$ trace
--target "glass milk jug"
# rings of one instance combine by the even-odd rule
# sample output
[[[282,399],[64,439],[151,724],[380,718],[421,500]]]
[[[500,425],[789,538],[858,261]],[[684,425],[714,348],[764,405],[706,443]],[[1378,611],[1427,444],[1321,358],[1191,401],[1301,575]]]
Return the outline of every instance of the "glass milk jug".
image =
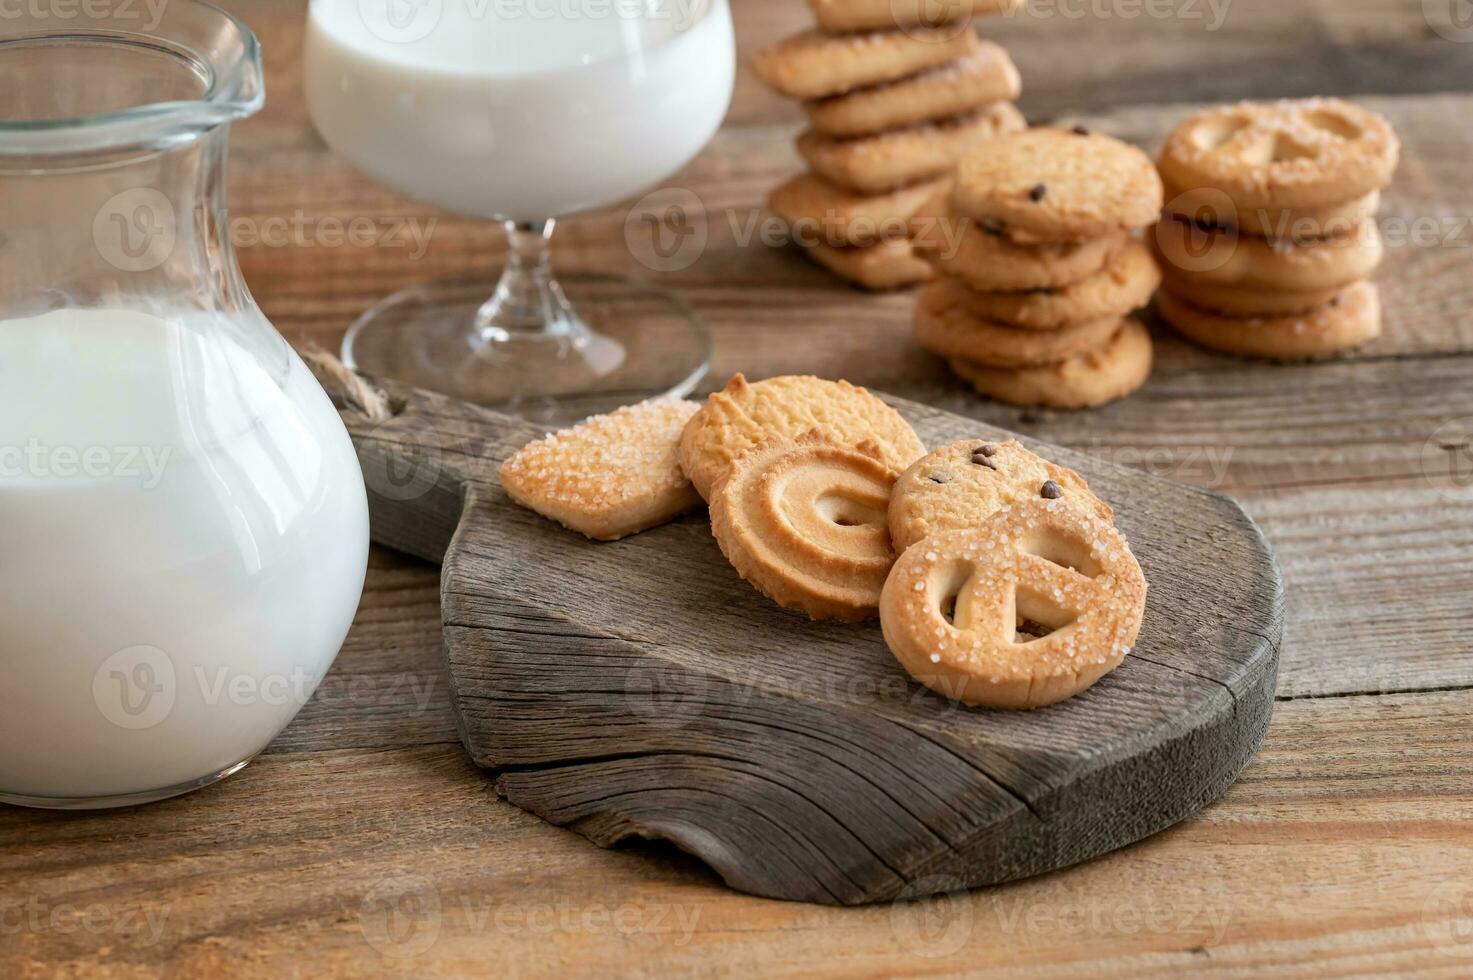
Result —
[[[256,112],[264,100],[257,41],[239,20],[196,0],[170,0],[168,4],[19,5],[0,24],[0,673],[0,802],[81,809],[146,802],[201,787],[239,770],[290,722],[330,666],[353,619],[365,576],[368,540],[367,498],[353,447],[337,414],[312,375],[261,313],[242,280],[227,233],[223,174],[230,122]]]

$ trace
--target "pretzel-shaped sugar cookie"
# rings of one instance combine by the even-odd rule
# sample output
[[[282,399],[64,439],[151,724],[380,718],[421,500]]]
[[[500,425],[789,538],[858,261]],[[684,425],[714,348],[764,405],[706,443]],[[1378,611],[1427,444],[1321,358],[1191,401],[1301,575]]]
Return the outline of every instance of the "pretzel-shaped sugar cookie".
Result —
[[[1015,709],[1044,707],[1081,692],[1119,664],[1140,631],[1147,585],[1124,537],[1108,521],[1059,500],[1039,499],[1016,504],[997,512],[975,529],[943,531],[905,551],[885,584],[880,605],[883,633],[892,652],[913,678],[942,695],[975,706]]]
[[[813,432],[794,442],[772,442],[741,457],[715,489],[709,501],[713,532],[724,554],[744,579],[782,606],[807,613],[811,618],[858,621],[876,616],[880,593],[894,560],[887,523],[887,506],[896,474],[872,454],[835,445]]]
[[[1158,161],[1167,183],[1184,192],[1209,187],[1224,191],[1239,209],[1312,208],[1352,201],[1388,185],[1399,157],[1399,142],[1389,123],[1377,113],[1337,99],[1307,99],[1260,103],[1243,103],[1210,109],[1187,119],[1167,138]]]

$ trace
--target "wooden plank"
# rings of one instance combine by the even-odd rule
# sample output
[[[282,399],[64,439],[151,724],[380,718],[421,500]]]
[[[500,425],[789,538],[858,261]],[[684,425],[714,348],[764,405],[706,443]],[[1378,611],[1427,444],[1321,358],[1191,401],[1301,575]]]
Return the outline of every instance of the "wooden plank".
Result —
[[[266,755],[237,777],[187,798],[105,815],[0,810],[0,971],[12,977],[180,975],[357,977],[369,974],[551,976],[695,972],[704,975],[936,975],[992,969],[1004,976],[1239,976],[1273,967],[1277,975],[1382,974],[1465,977],[1473,957],[1473,793],[1473,691],[1295,701],[1281,703],[1264,750],[1224,800],[1170,831],[1066,873],[925,903],[839,909],[753,899],[725,890],[689,858],[655,849],[603,850],[497,801],[456,746]]]
[[[1146,102],[1219,101],[1261,97],[1268,92],[1287,97],[1329,94],[1440,92],[1473,88],[1473,51],[1436,33],[1434,22],[1461,36],[1439,4],[1425,7],[1420,0],[1337,0],[1331,3],[1285,3],[1278,0],[1031,0],[1021,14],[981,20],[980,33],[1008,47],[1024,78],[1023,109],[1033,118]],[[812,23],[805,5],[777,0],[737,0],[734,11],[743,57]],[[734,125],[799,120],[800,112],[743,72],[730,120]]]
[[[569,219],[555,241],[557,261],[565,268],[593,268],[652,278],[679,290],[712,325],[718,342],[714,379],[741,368],[754,376],[797,370],[826,374],[847,373],[856,381],[901,392],[907,383],[936,385],[944,375],[910,343],[911,292],[874,296],[846,286],[802,258],[795,248],[764,246],[762,237],[782,230],[761,208],[768,189],[801,167],[789,143],[792,126],[727,128],[693,164],[666,183],[701,202],[689,214],[708,242],[688,268],[666,273],[640,263],[649,243],[625,234],[628,205]],[[259,151],[247,175],[233,181],[234,220],[250,245],[241,249],[242,265],[275,323],[294,341],[312,340],[333,347],[352,318],[391,290],[430,278],[491,276],[501,253],[500,231],[487,223],[435,214],[367,181],[319,145],[305,143]],[[1350,359],[1440,355],[1473,351],[1473,200],[1459,168],[1473,152],[1473,98],[1468,95],[1365,99],[1392,119],[1405,141],[1404,160],[1395,185],[1385,194],[1380,224],[1389,247],[1380,276],[1387,313],[1386,335]],[[1150,148],[1186,109],[1168,107],[1121,111],[1087,121]],[[1163,351],[1157,379],[1182,370],[1241,365],[1183,346]],[[374,246],[332,245],[331,230],[352,219],[367,219],[378,232]]]
[[[1007,47],[1024,75],[1023,109],[1034,119],[1081,111],[1095,112],[1130,103],[1227,100],[1247,97],[1377,93],[1411,94],[1473,90],[1473,48],[1439,35],[1434,23],[1461,37],[1439,3],[1426,8],[1421,0],[1340,0],[1332,2],[1266,0],[1032,0],[1022,14],[983,21],[982,33]],[[241,129],[254,144],[315,141],[301,96],[301,55],[305,0],[230,0],[224,5],[251,25],[263,44],[269,100],[267,112]],[[734,0],[732,7],[740,59],[813,22],[805,5],[787,0]],[[796,122],[802,118],[797,106],[766,90],[745,67],[739,73],[728,126]]]
[[[398,415],[381,424],[344,412],[364,463],[376,539],[445,563],[443,611],[456,721],[476,762],[496,774],[498,789],[516,804],[609,845],[633,836],[666,838],[708,861],[735,888],[771,896],[851,905],[929,888],[935,866],[972,885],[1016,878],[1073,863],[1158,830],[1219,795],[1253,752],[1266,726],[1281,624],[1279,579],[1258,533],[1230,501],[1044,447],[1047,457],[1080,470],[1120,512],[1119,521],[1154,586],[1136,651],[1100,685],[1058,706],[1035,712],[968,712],[909,685],[874,628],[807,622],[779,609],[735,577],[699,515],[616,542],[595,545],[513,504],[498,485],[498,463],[541,429],[427,393],[393,388]],[[928,444],[1005,434],[918,404],[897,404]],[[377,474],[410,471],[434,478],[385,493]]]

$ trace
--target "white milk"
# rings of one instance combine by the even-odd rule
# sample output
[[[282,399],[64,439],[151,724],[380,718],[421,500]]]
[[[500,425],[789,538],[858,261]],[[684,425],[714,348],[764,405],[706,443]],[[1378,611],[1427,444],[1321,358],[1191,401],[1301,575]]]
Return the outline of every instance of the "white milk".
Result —
[[[356,456],[336,412],[301,362],[281,344],[259,359],[237,343],[233,326],[197,312],[163,319],[143,312],[68,309],[0,323],[0,796],[90,798],[150,792],[213,776],[257,753],[288,723],[332,662],[354,615],[365,575],[368,534],[366,498]]]
[[[326,141],[367,174],[405,193],[455,213],[539,220],[612,203],[658,183],[697,155],[725,116],[735,68],[728,0],[312,0],[305,53],[305,91],[312,116]]]

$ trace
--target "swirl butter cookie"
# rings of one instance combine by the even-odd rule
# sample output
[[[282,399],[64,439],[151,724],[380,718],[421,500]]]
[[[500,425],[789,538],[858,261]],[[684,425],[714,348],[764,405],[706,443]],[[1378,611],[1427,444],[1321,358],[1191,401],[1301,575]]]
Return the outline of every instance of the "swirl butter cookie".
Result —
[[[946,179],[928,181],[878,195],[860,194],[834,184],[819,176],[804,173],[789,180],[772,191],[768,200],[769,209],[788,223],[796,238],[802,241],[819,241],[831,245],[866,246],[882,240],[907,237],[910,219],[937,193],[941,193],[950,186]]]
[[[1091,492],[1086,482],[1076,472],[1038,457],[1015,440],[1002,441],[964,440],[936,448],[909,467],[895,482],[888,509],[888,523],[893,546],[901,554],[933,533],[977,527],[998,510],[1015,503],[1039,498],[1063,500],[1108,521],[1113,520],[1113,510]]]
[[[1372,283],[1360,282],[1340,292],[1326,305],[1311,311],[1274,317],[1232,317],[1201,310],[1165,291],[1158,299],[1159,312],[1171,326],[1201,346],[1242,357],[1281,361],[1308,360],[1329,357],[1373,340],[1381,331],[1381,310],[1378,290]]]
[[[1177,219],[1162,220],[1149,239],[1167,274],[1180,281],[1246,289],[1294,292],[1336,290],[1372,275],[1381,263],[1385,250],[1375,220],[1364,221],[1348,234],[1327,239],[1298,242],[1269,240],[1216,227],[1204,227]]]
[[[700,505],[700,499],[679,466],[679,443],[684,427],[701,407],[689,401],[652,400],[587,420],[574,427],[528,443],[504,462],[499,471],[503,488],[518,503],[596,540],[613,540],[665,522]]]
[[[1020,74],[1002,46],[984,40],[974,54],[960,60],[905,79],[805,103],[805,110],[814,131],[833,137],[861,136],[964,114],[987,104],[1014,101],[1021,92]]]
[[[945,120],[861,137],[835,138],[810,129],[801,134],[796,143],[798,151],[815,172],[833,182],[866,193],[879,193],[915,182],[949,174],[962,154],[996,137],[1022,129],[1027,123],[1011,103],[996,103],[970,113]]]
[[[681,465],[699,493],[708,500],[715,484],[741,456],[775,440],[794,440],[816,429],[838,446],[849,448],[865,444],[890,471],[899,472],[925,453],[925,448],[904,417],[866,390],[843,381],[830,381],[810,376],[784,376],[751,383],[738,373],[689,420],[680,439]]]
[[[982,291],[961,287],[956,297],[960,304],[977,316],[1017,328],[1044,331],[1054,330],[1085,321],[1106,318],[1118,319],[1133,311],[1146,306],[1161,282],[1161,273],[1148,248],[1131,239],[1096,273],[1064,287],[1007,292]]]
[[[1398,162],[1400,144],[1389,122],[1379,114],[1343,100],[1314,98],[1263,103],[1241,103],[1209,109],[1183,120],[1164,142],[1158,161],[1164,179],[1178,190],[1216,189],[1226,195],[1239,212],[1332,207],[1357,200],[1388,185]]]
[[[894,656],[912,677],[943,697],[970,705],[1004,709],[1030,709],[1051,705],[1083,691],[1121,663],[1138,637],[1144,614],[1147,582],[1124,537],[1105,519],[1060,500],[1036,499],[1004,507],[975,529],[942,531],[906,551],[897,561],[881,593],[880,612],[884,637]]]
[[[1024,0],[942,0],[941,4],[933,0],[809,0],[809,4],[822,30],[833,33],[876,30],[900,27],[955,25],[965,24],[974,18],[998,14],[1011,14],[1022,8]]]
[[[940,356],[963,358],[976,363],[996,367],[1024,367],[1053,363],[1100,347],[1114,335],[1119,326],[1120,316],[1110,316],[1071,324],[1048,330],[1023,330],[981,318],[967,308],[967,294],[974,291],[955,280],[942,278],[921,287],[914,317],[914,335],[920,347]]]
[[[1018,406],[1068,409],[1095,407],[1125,397],[1140,388],[1150,375],[1153,353],[1149,333],[1138,320],[1128,317],[1104,347],[1051,365],[1017,369],[994,368],[955,358],[948,361],[953,370],[981,394]]]
[[[857,621],[875,617],[881,590],[895,558],[886,524],[886,510],[895,474],[887,465],[864,451],[836,446],[814,433],[794,442],[778,441],[744,454],[718,482],[709,501],[713,533],[726,557],[745,580],[783,607],[804,612],[812,618]]]
[[[865,246],[836,246],[816,241],[802,246],[810,258],[836,275],[865,289],[880,291],[901,288],[931,279],[935,273],[930,264],[915,255],[910,242],[904,239],[889,239]]]
[[[899,79],[968,56],[977,50],[978,40],[972,29],[957,31],[944,28],[915,27],[906,29],[857,34],[833,35],[811,30],[794,35],[758,52],[751,60],[751,68],[762,81],[781,94],[797,99],[816,99]]]
[[[1086,241],[1147,226],[1159,218],[1163,202],[1162,182],[1151,159],[1135,147],[1105,135],[1050,128],[1037,128],[996,139],[980,150],[967,154],[958,162],[952,194],[953,210],[988,227],[1000,228],[1017,241],[1044,242]]]

